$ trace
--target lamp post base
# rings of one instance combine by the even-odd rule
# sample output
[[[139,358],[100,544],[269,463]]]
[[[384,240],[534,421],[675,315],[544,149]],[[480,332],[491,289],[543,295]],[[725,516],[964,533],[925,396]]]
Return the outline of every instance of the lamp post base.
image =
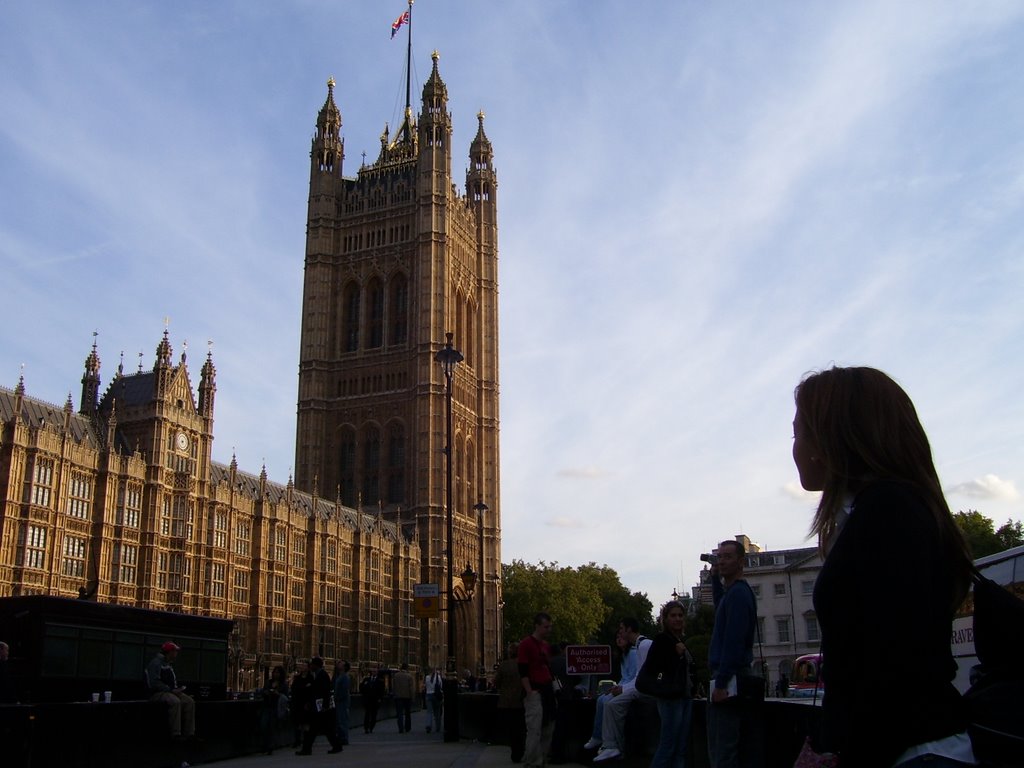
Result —
[[[456,742],[460,740],[459,727],[459,713],[458,708],[459,686],[457,675],[448,674],[443,682],[443,694],[444,708],[443,712],[444,726],[444,742]]]

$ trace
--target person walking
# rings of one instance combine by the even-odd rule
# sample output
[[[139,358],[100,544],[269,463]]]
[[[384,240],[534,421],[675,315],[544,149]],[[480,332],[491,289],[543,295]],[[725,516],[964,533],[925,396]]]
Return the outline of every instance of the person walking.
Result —
[[[435,667],[433,671],[425,681],[426,704],[428,721],[426,727],[426,732],[431,734],[432,728],[438,733],[442,733],[443,698],[443,687],[444,679],[439,667]]]
[[[310,671],[308,661],[301,659],[296,661],[296,669],[290,687],[290,713],[294,730],[293,747],[298,749],[302,746],[305,733],[310,728],[312,704],[311,689],[313,677]]]
[[[550,746],[556,715],[556,705],[553,686],[553,677],[549,666],[550,650],[547,640],[553,625],[550,615],[540,611],[534,616],[533,631],[520,642],[517,656],[521,686],[524,696],[524,713],[526,729],[524,764],[530,768],[544,768]]]
[[[361,681],[359,690],[364,710],[364,732],[368,734],[372,733],[376,725],[380,703],[385,693],[384,683],[380,675],[380,665],[378,664],[372,668],[371,673]]]
[[[812,594],[820,629],[824,689],[820,751],[836,752],[841,766],[972,766],[976,761],[968,734],[966,704],[952,683],[956,669],[950,646],[950,626],[970,586],[972,563],[969,551],[944,497],[927,437],[910,397],[890,376],[874,368],[832,368],[807,375],[795,389],[793,458],[804,490],[822,492],[811,528],[825,559]],[[864,628],[879,626],[911,653],[912,662],[902,666],[899,696],[878,696],[875,660],[863,651]]]
[[[398,671],[392,676],[392,691],[394,698],[397,724],[399,733],[406,733],[411,731],[411,709],[415,686],[413,678],[409,671],[408,663],[403,663]]]
[[[262,699],[262,705],[260,709],[260,729],[262,740],[262,745],[267,755],[272,754],[276,744],[276,737],[279,724],[287,720],[289,715],[289,688],[283,666],[275,666],[261,691]]]
[[[342,746],[347,746],[349,742],[350,712],[351,702],[351,679],[350,674],[351,666],[349,662],[338,660],[335,664],[333,681],[337,731],[339,742]]]
[[[337,735],[336,718],[332,705],[333,688],[329,675],[325,672],[323,658],[314,657],[310,660],[309,667],[312,678],[308,691],[307,706],[309,714],[308,727],[305,732],[301,749],[294,754],[307,757],[312,754],[312,746],[317,736],[321,733],[325,735],[331,746],[328,754],[340,753],[343,749]]]

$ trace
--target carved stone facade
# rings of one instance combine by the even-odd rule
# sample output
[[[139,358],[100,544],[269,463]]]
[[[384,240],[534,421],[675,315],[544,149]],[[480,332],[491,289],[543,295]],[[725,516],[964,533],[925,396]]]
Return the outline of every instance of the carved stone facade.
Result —
[[[316,653],[359,661],[418,664],[420,627],[412,612],[412,587],[421,573],[419,538],[412,517],[386,520],[327,499],[268,481],[265,469],[257,475],[211,461],[216,384],[212,355],[203,364],[197,398],[193,396],[185,354],[175,366],[165,331],[152,371],[125,374],[121,367],[100,399],[100,362],[95,346],[86,360],[80,409],[75,412],[70,398],[62,408],[27,396],[23,379],[13,391],[0,388],[0,595],[49,594],[236,620],[229,686],[254,686],[266,668]]]
[[[419,582],[446,587],[446,418],[445,377],[435,357],[449,331],[464,359],[454,373],[452,447],[455,572],[462,572],[467,564],[478,574],[471,599],[456,579],[456,661],[460,669],[491,669],[499,656],[501,619],[498,412],[497,182],[491,145],[484,132],[482,113],[470,148],[465,193],[458,193],[451,172],[452,122],[435,52],[432,73],[424,86],[418,120],[408,106],[400,129],[394,135],[385,127],[376,161],[360,165],[354,177],[343,176],[344,142],[331,79],[312,143],[299,376],[295,485],[301,489],[336,495],[347,505],[377,509],[385,520],[416,519],[422,561]],[[425,664],[444,664],[447,606],[442,604],[441,619],[423,621],[419,661]]]
[[[315,653],[354,661],[444,665],[448,602],[437,619],[414,618],[414,584],[447,584],[445,378],[435,356],[450,331],[464,359],[454,374],[452,444],[455,571],[475,570],[475,588],[455,578],[456,658],[459,669],[490,670],[500,656],[501,630],[496,175],[481,113],[470,149],[465,194],[458,193],[451,174],[451,119],[435,53],[417,121],[409,108],[395,140],[385,128],[377,162],[362,165],[354,177],[343,177],[344,146],[332,79],[313,139],[301,336],[295,482],[285,485],[212,461],[215,373],[211,355],[202,366],[197,398],[192,391],[185,355],[174,365],[166,331],[158,344],[153,370],[126,374],[121,366],[102,397],[96,345],[86,359],[80,408],[55,406],[26,395],[23,379],[14,390],[0,389],[0,595],[53,594],[234,619],[237,627],[232,662],[235,686],[255,683],[253,671]]]

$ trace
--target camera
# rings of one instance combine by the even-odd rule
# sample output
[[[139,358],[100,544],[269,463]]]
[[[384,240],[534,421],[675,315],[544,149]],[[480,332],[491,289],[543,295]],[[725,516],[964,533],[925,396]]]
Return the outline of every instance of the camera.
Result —
[[[700,560],[708,563],[713,566],[718,564],[718,554],[712,554],[704,553],[700,555]]]

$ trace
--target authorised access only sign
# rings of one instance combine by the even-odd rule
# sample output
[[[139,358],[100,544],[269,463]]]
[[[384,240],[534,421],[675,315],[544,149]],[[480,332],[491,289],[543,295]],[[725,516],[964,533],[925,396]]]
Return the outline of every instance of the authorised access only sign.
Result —
[[[611,647],[607,645],[569,645],[566,649],[566,673],[572,675],[584,675],[588,674],[609,675],[612,671]]]

